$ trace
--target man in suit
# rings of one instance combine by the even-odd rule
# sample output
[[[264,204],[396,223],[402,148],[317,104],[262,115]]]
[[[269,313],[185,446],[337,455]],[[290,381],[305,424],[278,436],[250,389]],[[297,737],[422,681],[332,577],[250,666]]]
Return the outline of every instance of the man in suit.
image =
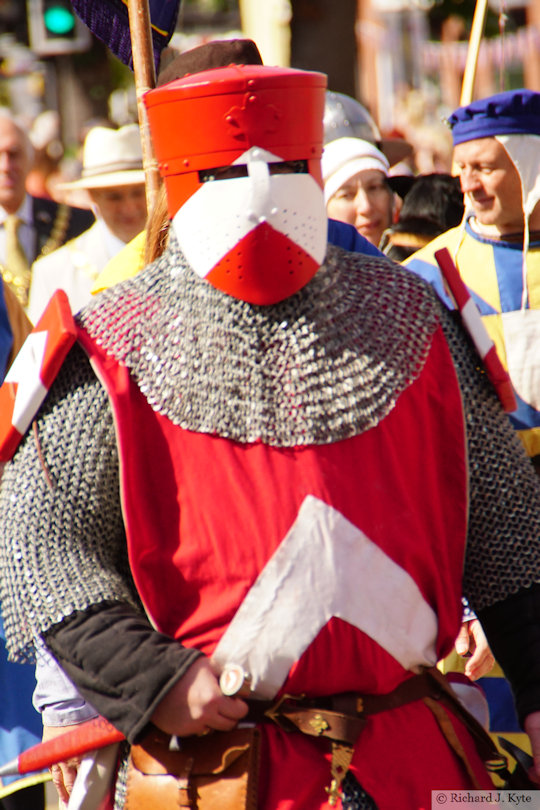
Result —
[[[31,327],[23,308],[27,296],[29,273],[24,266],[25,257],[29,267],[34,258],[45,250],[54,248],[71,236],[87,227],[93,218],[92,213],[28,195],[25,185],[33,160],[33,151],[28,137],[9,109],[0,108],[0,272],[0,380],[3,378]],[[40,723],[38,715],[32,716],[31,701],[33,686],[33,668],[27,665],[8,664],[2,627],[0,623],[0,672],[7,697],[0,715],[0,752],[4,760],[39,741]],[[29,807],[39,810],[44,807],[43,773],[37,775],[21,789],[10,784],[10,793],[0,800],[1,810],[23,810]],[[6,222],[10,216],[16,215],[20,221],[17,229],[23,255],[23,267],[8,266]]]
[[[147,213],[141,139],[138,125],[134,123],[117,129],[99,126],[93,127],[87,134],[84,145],[82,175],[80,179],[63,185],[64,189],[85,189],[89,194],[96,220],[91,227],[49,255],[39,258],[33,266],[28,311],[30,319],[36,323],[56,289],[61,288],[67,293],[73,313],[77,311],[89,301],[95,280],[107,263],[134,237],[145,227]]]
[[[0,261],[2,278],[12,289],[23,306],[27,305],[31,274],[30,266],[38,256],[47,254],[89,227],[94,218],[91,211],[72,207],[29,195],[26,189],[26,180],[33,163],[33,149],[24,128],[9,109],[0,107]],[[16,244],[22,251],[18,261],[11,260],[12,267],[8,266],[8,255],[10,242],[9,227],[14,222]]]
[[[0,379],[4,378],[6,372],[13,361],[27,336],[32,329],[32,325],[25,313],[15,294],[3,280],[0,287]]]

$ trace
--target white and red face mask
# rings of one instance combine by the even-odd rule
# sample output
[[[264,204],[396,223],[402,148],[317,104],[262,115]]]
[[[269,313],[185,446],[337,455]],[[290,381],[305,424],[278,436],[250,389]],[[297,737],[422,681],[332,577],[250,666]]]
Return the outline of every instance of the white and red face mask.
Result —
[[[188,76],[152,91],[145,98],[158,162],[167,186],[170,216],[182,250],[196,274],[229,295],[253,304],[270,305],[297,293],[313,276],[324,259],[327,241],[327,222],[319,161],[322,150],[322,124],[326,81],[321,73],[257,66],[233,66]]]
[[[229,167],[220,167],[218,171],[200,172],[203,183],[173,217],[173,227],[183,253],[196,273],[227,294],[254,304],[272,304],[294,294],[311,279],[324,259],[327,240],[327,222],[323,191],[309,171],[307,161],[282,161],[277,155],[255,146],[245,152]]]

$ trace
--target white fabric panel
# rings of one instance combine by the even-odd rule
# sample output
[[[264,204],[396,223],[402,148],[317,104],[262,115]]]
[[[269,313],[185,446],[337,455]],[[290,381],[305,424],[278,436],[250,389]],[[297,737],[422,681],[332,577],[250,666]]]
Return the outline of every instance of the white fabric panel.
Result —
[[[248,177],[204,182],[179,210],[173,218],[173,227],[183,253],[199,277],[204,278],[216,264],[259,224],[265,222],[300,246],[319,264],[324,260],[327,243],[327,221],[322,190],[310,174],[294,173],[270,175],[267,163],[282,162],[280,158],[254,146],[232,164],[247,164]]]
[[[413,669],[421,665],[433,666],[436,662],[437,617],[424,599],[412,577],[339,512],[316,497],[307,496],[292,527],[251,588],[217,647],[212,659],[221,667],[228,663],[240,664],[251,677],[251,688],[259,698],[273,698],[283,684],[291,667],[332,617],[338,617],[357,627],[377,642],[406,669]]]
[[[47,390],[41,382],[40,373],[44,357],[48,333],[39,331],[28,336],[5,378],[5,382],[16,383],[18,384],[13,410],[12,423],[18,432],[24,435],[47,394]]]
[[[504,336],[508,370],[514,389],[524,402],[528,403],[538,411],[540,407],[540,310],[525,309],[501,314]]]

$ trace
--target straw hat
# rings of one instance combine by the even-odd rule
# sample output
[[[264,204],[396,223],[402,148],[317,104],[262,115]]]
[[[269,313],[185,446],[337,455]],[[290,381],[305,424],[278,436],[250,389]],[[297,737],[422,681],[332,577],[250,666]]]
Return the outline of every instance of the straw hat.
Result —
[[[118,129],[96,126],[87,133],[83,149],[83,166],[81,176],[79,180],[57,185],[61,189],[93,189],[142,184],[146,183],[143,167],[142,148],[139,128],[138,124],[129,124]]]

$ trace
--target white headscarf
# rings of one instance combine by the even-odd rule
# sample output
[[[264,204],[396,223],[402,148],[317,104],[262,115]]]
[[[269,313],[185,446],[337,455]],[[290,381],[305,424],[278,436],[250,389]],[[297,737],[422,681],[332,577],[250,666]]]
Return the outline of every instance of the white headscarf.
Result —
[[[529,244],[529,219],[536,205],[540,199],[540,135],[532,134],[505,134],[503,135],[494,135],[495,139],[503,145],[515,166],[521,179],[522,195],[522,202],[525,219],[523,251],[523,291],[522,308],[525,308],[527,303],[526,260]]]
[[[343,137],[330,142],[324,146],[322,158],[322,171],[324,186],[325,204],[335,194],[337,190],[358,173],[367,169],[376,169],[382,172],[385,177],[389,177],[389,162],[383,153],[370,142],[357,138]]]

